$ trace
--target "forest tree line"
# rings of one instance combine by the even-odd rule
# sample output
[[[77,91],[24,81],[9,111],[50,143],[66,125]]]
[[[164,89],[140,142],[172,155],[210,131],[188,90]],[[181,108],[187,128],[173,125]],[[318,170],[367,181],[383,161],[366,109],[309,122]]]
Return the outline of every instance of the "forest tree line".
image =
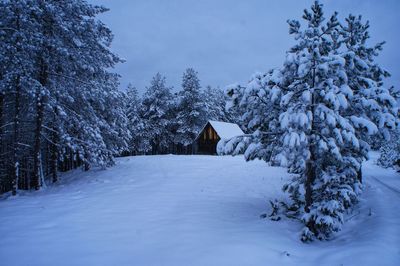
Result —
[[[88,4],[86,1],[76,0],[57,1],[49,0],[0,1],[0,4],[0,122],[0,193],[10,191],[15,195],[18,189],[39,189],[46,185],[46,181],[55,182],[59,179],[59,171],[66,171],[81,166],[87,171],[92,165],[106,167],[114,164],[114,157],[123,154],[153,154],[177,151],[184,152],[201,126],[209,119],[216,119],[225,121],[233,119],[232,114],[224,111],[224,96],[220,90],[208,87],[202,91],[196,71],[189,69],[184,74],[181,92],[173,93],[172,88],[167,86],[165,78],[158,73],[153,79],[142,98],[131,85],[126,92],[119,90],[119,75],[110,71],[114,66],[122,61],[110,48],[113,36],[109,28],[95,17],[108,9]]]
[[[199,79],[196,71],[189,67],[184,73],[182,79],[182,85],[180,91],[174,92],[172,87],[167,86],[165,77],[158,73],[153,77],[144,94],[140,97],[136,88],[130,84],[125,94],[125,108],[128,121],[128,126],[132,136],[128,145],[129,149],[123,153],[129,155],[146,154],[163,154],[167,153],[182,154],[190,154],[193,152],[192,147],[193,142],[208,120],[213,120],[239,123],[239,110],[235,108],[226,109],[227,97],[222,89],[214,88],[208,86],[204,89],[201,88]]]

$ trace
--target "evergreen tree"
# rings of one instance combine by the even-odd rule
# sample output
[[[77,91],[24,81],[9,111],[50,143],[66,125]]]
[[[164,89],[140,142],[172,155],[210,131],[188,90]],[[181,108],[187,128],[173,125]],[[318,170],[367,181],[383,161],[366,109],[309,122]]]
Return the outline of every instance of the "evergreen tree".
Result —
[[[281,94],[281,90],[279,89],[281,77],[281,73],[279,69],[274,69],[265,74],[256,73],[245,87],[238,85],[234,85],[230,86],[226,89],[226,93],[229,97],[229,108],[235,109],[242,114],[239,122],[247,133],[250,133],[245,136],[240,136],[230,140],[220,152],[226,154],[239,154],[244,153],[245,159],[250,160],[260,158],[268,162],[274,162],[274,156],[280,152],[282,144],[277,136],[281,133],[279,127],[280,98]]]
[[[305,10],[303,17],[306,23],[306,29],[302,30],[299,22],[294,20],[288,21],[290,28],[290,34],[294,35],[297,44],[289,51],[283,67],[260,77],[257,82],[252,82],[244,89],[233,89],[231,95],[233,101],[241,101],[246,112],[243,121],[253,121],[260,135],[252,134],[248,150],[258,158],[267,159],[263,153],[259,155],[257,149],[250,149],[251,145],[256,147],[260,146],[266,150],[277,143],[281,146],[279,152],[269,158],[288,167],[289,171],[296,174],[293,181],[283,187],[290,194],[291,202],[286,205],[288,213],[301,219],[305,225],[302,235],[302,240],[307,241],[315,238],[322,239],[328,238],[333,232],[340,230],[345,210],[350,208],[357,202],[361,187],[361,163],[366,158],[369,147],[366,141],[366,136],[385,132],[395,127],[397,122],[397,109],[395,100],[381,82],[386,75],[375,62],[376,52],[362,46],[366,43],[361,39],[351,46],[345,26],[340,26],[335,14],[325,23],[321,4],[315,1],[310,10]],[[264,135],[280,137],[277,141],[261,140]],[[367,56],[362,51],[372,51]],[[349,36],[356,36],[354,30]],[[255,98],[247,98],[248,93]],[[269,108],[267,112],[260,108]],[[265,104],[260,106],[259,101]]]
[[[373,148],[378,149],[389,137],[391,132],[395,126],[395,118],[391,115],[397,113],[397,105],[396,100],[399,96],[399,92],[396,92],[392,86],[389,90],[383,87],[383,80],[391,75],[376,63],[375,59],[383,48],[384,42],[381,42],[372,47],[368,46],[367,42],[370,37],[368,30],[369,28],[369,21],[363,22],[361,16],[356,16],[350,15],[345,19],[345,23],[340,28],[339,32],[342,38],[341,41],[344,45],[347,51],[342,54],[346,61],[346,72],[348,79],[349,86],[357,96],[350,104],[349,107],[355,113],[359,112],[363,113],[381,129],[378,134],[372,136],[368,136],[365,131],[358,131],[357,133],[359,138],[373,145]]]
[[[2,1],[0,7],[2,17],[0,28],[0,55],[2,63],[0,85],[3,103],[13,103],[2,105],[2,121],[5,130],[2,139],[5,149],[4,154],[10,154],[6,166],[2,168],[3,179],[12,180],[12,190],[14,195],[20,183],[25,188],[31,187],[38,189],[44,185],[44,176],[50,168],[53,182],[57,180],[58,163],[67,157],[74,162],[84,160],[87,166],[94,163],[103,166],[112,164],[113,156],[125,148],[129,132],[126,127],[121,94],[118,90],[118,76],[107,71],[121,60],[109,50],[112,39],[111,31],[102,23],[94,18],[99,14],[105,12],[105,8],[91,5],[81,0],[54,1],[28,0]],[[25,169],[24,180],[19,180],[21,162]],[[2,190],[9,190],[6,184]],[[49,158],[44,162],[43,157]]]
[[[288,54],[283,71],[287,78],[282,97],[281,106],[287,110],[281,113],[279,118],[281,128],[284,132],[282,140],[284,149],[281,154],[285,159],[290,171],[300,174],[284,188],[291,194],[295,207],[305,207],[301,217],[306,226],[303,231],[302,240],[306,241],[315,237],[322,238],[329,237],[331,233],[340,229],[345,208],[354,203],[360,188],[357,179],[357,172],[360,166],[360,160],[342,152],[346,149],[359,151],[363,148],[354,134],[355,130],[351,118],[344,116],[350,95],[348,91],[347,78],[344,70],[345,60],[337,53],[335,39],[335,30],[338,25],[335,13],[325,25],[321,4],[315,3],[311,8],[311,12],[306,9],[303,16],[309,27],[301,32],[299,21],[289,21],[290,31],[298,41],[297,45],[292,48]],[[354,116],[354,121],[361,121],[361,125],[369,127],[372,134],[377,128],[367,120]]]
[[[223,91],[217,88],[212,88],[211,86],[207,86],[205,90],[203,91],[202,92],[202,97],[201,97],[204,102],[206,116],[206,120],[225,121],[227,121],[227,113],[225,110],[225,97]]]
[[[236,111],[238,111],[234,108],[227,108],[228,98],[224,91],[218,88],[212,88],[211,86],[207,86],[205,90],[201,93],[203,94],[202,99],[204,103],[205,107],[206,116],[206,120],[213,120],[226,122],[230,122],[240,124],[239,115]]]
[[[2,64],[0,85],[2,94],[4,131],[10,134],[3,134],[2,142],[9,148],[4,150],[3,154],[7,154],[8,158],[2,176],[12,183],[12,194],[16,195],[20,181],[20,166],[22,154],[25,153],[29,145],[22,140],[22,127],[25,126],[22,122],[29,115],[23,107],[28,102],[33,101],[32,96],[37,83],[35,79],[36,69],[35,63],[38,47],[31,44],[39,42],[42,36],[39,34],[33,34],[38,26],[38,21],[30,15],[35,13],[35,8],[37,4],[35,1],[3,1],[0,5],[0,12],[2,16],[0,28],[1,44],[0,60]],[[4,104],[9,100],[11,104]]]
[[[171,137],[169,133],[170,124],[171,122],[170,111],[172,107],[172,101],[171,88],[166,86],[166,79],[159,72],[153,78],[143,97],[141,115],[144,120],[144,133],[147,137],[152,149],[152,154],[162,153],[166,152],[171,142]]]
[[[361,178],[360,174],[362,161],[366,158],[369,147],[363,136],[377,134],[395,126],[395,113],[397,112],[394,98],[390,94],[381,84],[368,79],[367,74],[375,71],[376,65],[363,64],[363,72],[354,72],[349,56],[353,52],[349,46],[343,47],[342,36],[335,13],[325,25],[322,4],[315,2],[310,11],[305,10],[303,17],[308,24],[308,28],[302,31],[298,21],[289,21],[290,31],[299,43],[290,50],[284,69],[284,91],[280,105],[288,110],[280,114],[280,127],[284,130],[283,141],[284,150],[282,154],[286,158],[290,170],[300,173],[285,189],[291,194],[293,201],[298,207],[304,205],[304,213],[300,216],[306,225],[301,239],[305,241],[315,238],[323,239],[328,237],[334,232],[340,230],[345,210],[356,204],[360,188]],[[362,59],[355,56],[351,58],[360,63]],[[354,83],[355,79],[364,80],[360,83]],[[371,64],[374,58],[370,58]]]
[[[51,1],[45,1],[45,10],[53,28],[54,35],[49,45],[53,55],[45,58],[51,58],[53,68],[47,71],[55,86],[50,90],[49,101],[56,104],[56,108],[50,108],[51,115],[52,135],[47,137],[49,139],[53,138],[59,142],[54,144],[62,147],[65,145],[79,155],[86,163],[86,169],[91,163],[104,167],[113,163],[113,156],[118,153],[126,146],[126,142],[129,132],[126,128],[126,122],[122,107],[122,96],[118,90],[118,76],[106,70],[112,67],[121,60],[109,50],[113,36],[110,30],[102,23],[94,18],[108,9],[92,5],[80,0],[68,0],[67,2]]]
[[[183,75],[182,84],[181,98],[178,109],[176,120],[178,127],[176,138],[176,142],[184,146],[188,146],[192,144],[197,135],[206,122],[206,107],[204,101],[202,97],[203,95],[201,92],[200,82],[197,76],[197,72],[193,68],[188,68]]]
[[[140,115],[141,105],[141,100],[139,97],[137,89],[130,84],[129,84],[126,92],[125,99],[125,110],[128,121],[128,127],[131,133],[131,137],[129,141],[128,149],[129,155],[134,155],[144,153],[150,150],[148,139],[145,134],[145,127],[143,119]]]

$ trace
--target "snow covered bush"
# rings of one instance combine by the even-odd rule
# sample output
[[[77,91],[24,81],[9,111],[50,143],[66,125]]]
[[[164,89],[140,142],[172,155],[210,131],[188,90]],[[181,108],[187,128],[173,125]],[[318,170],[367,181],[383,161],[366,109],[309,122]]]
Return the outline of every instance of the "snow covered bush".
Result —
[[[335,12],[326,22],[321,4],[315,1],[310,10],[305,10],[303,16],[305,28],[303,29],[299,21],[289,20],[289,32],[297,42],[287,53],[285,62],[281,68],[272,70],[265,74],[256,74],[246,87],[230,87],[227,91],[233,105],[240,106],[243,111],[242,119],[253,134],[247,141],[246,159],[259,158],[288,167],[288,171],[295,174],[293,180],[282,188],[290,195],[290,202],[285,204],[290,215],[299,218],[305,225],[300,238],[304,241],[315,239],[327,239],[335,232],[340,230],[347,210],[357,203],[362,181],[361,165],[370,148],[366,140],[369,136],[376,135],[387,136],[390,129],[395,128],[398,121],[396,100],[387,89],[383,87],[383,80],[388,74],[374,61],[384,43],[369,48],[366,43],[368,37],[368,23],[363,23],[360,17],[349,16],[344,23],[340,25]],[[236,150],[228,145],[227,152]]]

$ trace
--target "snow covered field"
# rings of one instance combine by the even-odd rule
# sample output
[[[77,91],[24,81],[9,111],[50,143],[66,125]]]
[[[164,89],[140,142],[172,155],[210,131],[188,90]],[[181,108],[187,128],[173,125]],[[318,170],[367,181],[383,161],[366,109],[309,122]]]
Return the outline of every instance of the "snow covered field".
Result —
[[[400,176],[392,170],[380,169],[370,161],[364,166],[365,189],[359,209],[355,210],[342,230],[332,241],[303,244],[299,241],[300,224],[294,221],[286,220],[275,222],[259,217],[270,210],[268,200],[282,196],[281,186],[289,176],[284,169],[268,167],[261,160],[247,163],[240,157],[192,156],[168,156],[144,156],[123,158],[119,159],[116,166],[105,171],[95,170],[85,173],[80,170],[64,175],[60,184],[39,192],[29,193],[0,201],[0,264],[9,266],[16,265],[400,265]]]

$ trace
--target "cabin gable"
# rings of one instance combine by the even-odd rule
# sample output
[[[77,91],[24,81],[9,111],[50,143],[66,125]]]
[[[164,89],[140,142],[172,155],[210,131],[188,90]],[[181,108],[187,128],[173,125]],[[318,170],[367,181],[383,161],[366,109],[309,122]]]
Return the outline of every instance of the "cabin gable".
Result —
[[[196,138],[193,144],[195,153],[200,154],[210,154],[212,155],[217,154],[216,150],[218,142],[222,139],[228,140],[234,137],[239,136],[244,134],[243,132],[237,124],[210,120],[205,125]]]
[[[196,140],[197,146],[197,153],[200,154],[216,154],[216,147],[218,143],[221,138],[209,122],[208,122],[198,136]]]

